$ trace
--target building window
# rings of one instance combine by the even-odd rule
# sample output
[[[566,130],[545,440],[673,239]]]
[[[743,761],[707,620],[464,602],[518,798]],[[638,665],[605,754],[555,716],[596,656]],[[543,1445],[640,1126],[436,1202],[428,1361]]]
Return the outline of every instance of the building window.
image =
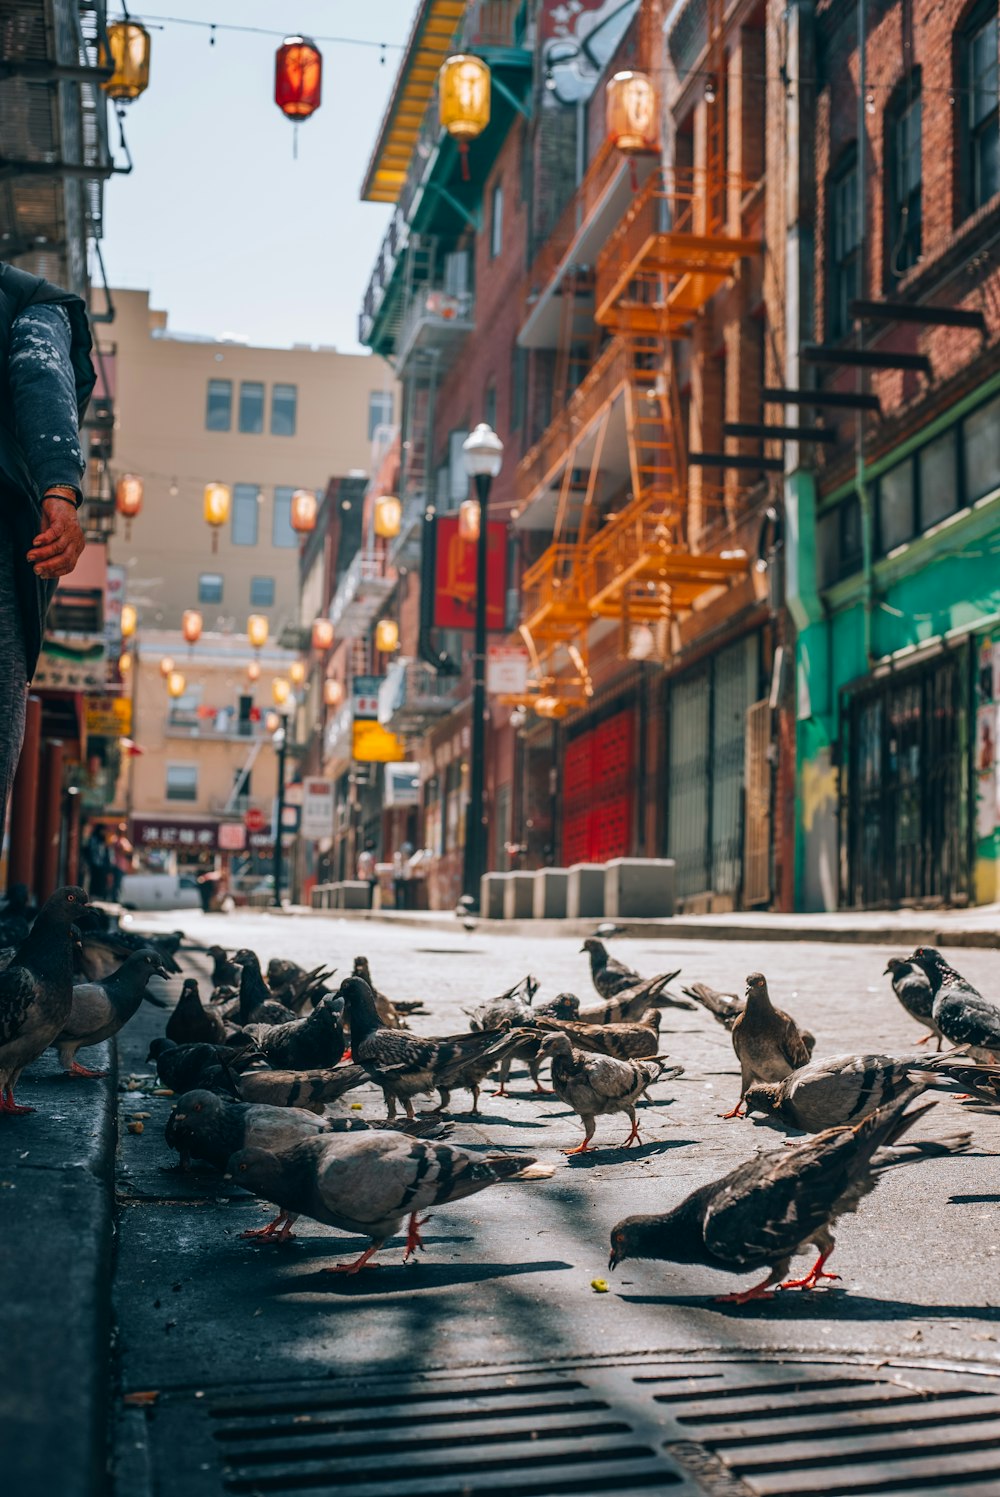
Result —
[[[221,574],[209,573],[204,573],[199,576],[198,595],[198,601],[202,604],[221,604],[223,600],[223,578]]]
[[[912,460],[907,460],[883,475],[879,482],[877,506],[879,542],[879,550],[884,554],[911,539],[916,531],[915,492]]]
[[[489,252],[491,260],[497,258],[501,252],[503,241],[503,187],[499,182],[493,186],[491,195]]]
[[[207,386],[206,415],[205,422],[207,431],[229,431],[231,427],[233,386],[231,380],[219,379],[209,379]]]
[[[393,397],[391,392],[373,391],[369,393],[368,412],[368,426],[367,435],[369,440],[373,439],[378,426],[392,425],[393,413]]]
[[[291,524],[291,502],[295,489],[291,487],[275,487],[272,530],[272,544],[276,547],[292,549],[298,546],[298,538]]]
[[[861,245],[856,147],[852,147],[830,179],[828,195],[828,216],[830,255],[828,337],[834,340],[844,337],[851,328],[850,302],[860,295]]]
[[[278,384],[272,387],[270,431],[272,435],[294,436],[296,431],[297,399],[297,388],[294,384]]]
[[[234,486],[231,531],[231,540],[234,545],[245,546],[255,546],[258,541],[259,503],[259,491],[257,485],[239,483]]]
[[[991,401],[969,416],[963,423],[963,453],[965,486],[964,499],[970,506],[1000,487],[1000,398]]]
[[[255,607],[270,608],[274,606],[275,590],[275,581],[273,577],[267,576],[256,576],[251,579],[250,590],[250,604]]]
[[[491,428],[496,429],[497,419],[497,391],[495,382],[491,381],[487,387],[484,394],[483,419]]]
[[[245,381],[240,384],[239,411],[239,432],[245,434],[259,434],[263,432],[264,416],[264,383]]]
[[[856,494],[851,496],[819,517],[817,527],[818,569],[821,587],[827,587],[861,570],[863,556],[860,505]]]
[[[166,800],[171,801],[193,802],[197,800],[198,771],[197,764],[192,762],[170,763],[166,766]]]
[[[897,279],[920,261],[922,245],[921,153],[922,141],[922,103],[917,80],[907,85],[906,96],[887,116],[888,179],[887,230],[887,258],[890,278]]]
[[[957,467],[958,441],[958,426],[953,426],[932,442],[920,449],[918,456],[919,523],[921,531],[928,529],[959,509],[959,483]]]
[[[1000,67],[998,63],[998,24],[995,2],[977,11],[962,41],[963,121],[963,182],[965,215],[970,214],[987,202],[1000,188],[1000,111],[998,107],[998,87],[1000,83]]]

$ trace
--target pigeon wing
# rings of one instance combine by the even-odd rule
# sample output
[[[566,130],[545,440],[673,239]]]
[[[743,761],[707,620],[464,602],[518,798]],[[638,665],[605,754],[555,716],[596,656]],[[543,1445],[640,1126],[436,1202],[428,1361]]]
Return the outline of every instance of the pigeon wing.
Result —
[[[27,968],[20,965],[9,967],[0,974],[0,1045],[7,1044],[19,1036],[24,1028],[31,1006],[37,995],[35,980]]]
[[[811,1049],[794,1020],[781,1010],[775,1010],[782,1022],[779,1042],[782,1053],[793,1070],[810,1063]]]

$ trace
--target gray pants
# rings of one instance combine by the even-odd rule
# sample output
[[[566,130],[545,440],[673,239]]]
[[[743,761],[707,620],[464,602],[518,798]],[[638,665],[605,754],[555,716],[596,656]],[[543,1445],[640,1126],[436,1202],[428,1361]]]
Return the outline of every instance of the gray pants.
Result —
[[[0,502],[0,836],[5,826],[7,810],[24,734],[27,684],[26,649],[22,613],[16,586],[13,529],[5,512],[6,504]]]

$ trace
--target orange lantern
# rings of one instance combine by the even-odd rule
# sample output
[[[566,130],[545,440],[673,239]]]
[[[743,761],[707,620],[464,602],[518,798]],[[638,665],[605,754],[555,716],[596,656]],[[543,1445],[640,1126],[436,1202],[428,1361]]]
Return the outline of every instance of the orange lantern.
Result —
[[[227,485],[212,481],[204,487],[204,519],[212,529],[212,551],[218,552],[218,533],[220,528],[228,522],[231,504],[231,490]]]
[[[107,34],[112,76],[103,81],[102,88],[109,97],[119,103],[131,103],[147,89],[149,81],[151,43],[149,32],[141,25],[129,18],[123,21],[108,24]]]
[[[382,495],[376,500],[374,508],[374,528],[376,536],[386,539],[394,538],[400,534],[402,516],[402,504],[396,495]]]
[[[323,693],[323,700],[325,705],[332,708],[340,706],[344,699],[344,687],[340,681],[331,677],[324,680]]]
[[[166,656],[161,658],[159,664],[159,668],[161,675],[165,679],[171,675],[175,668],[175,663],[172,657]]]
[[[281,677],[276,677],[272,680],[271,687],[273,700],[276,706],[283,706],[288,700],[291,689],[289,681]]]
[[[289,676],[293,685],[297,687],[302,685],[306,678],[306,666],[300,659],[292,662],[289,669]]]
[[[438,82],[439,123],[459,145],[462,180],[469,181],[468,143],[479,136],[490,122],[491,76],[489,67],[481,58],[459,53],[447,59],[440,68]]]
[[[182,631],[185,641],[192,646],[200,639],[203,627],[203,619],[201,613],[196,610],[189,609],[184,612],[182,618]]]
[[[264,721],[265,729],[270,733],[276,732],[281,726],[282,720],[280,714],[276,711],[269,709],[265,716]]]
[[[318,510],[318,501],[314,492],[303,489],[298,489],[292,494],[290,509],[290,522],[293,529],[300,534],[308,534],[315,528]]]
[[[180,672],[176,670],[172,670],[167,677],[166,682],[167,690],[170,697],[175,700],[183,696],[186,686],[186,681],[184,675]]]
[[[119,658],[119,674],[123,680],[129,677],[132,670],[133,662],[133,655],[128,651],[123,651]]]
[[[468,499],[460,505],[458,520],[458,532],[461,539],[467,542],[476,542],[479,538],[481,527],[481,507],[479,501],[475,499]]]
[[[375,633],[375,649],[381,653],[392,653],[399,647],[399,627],[394,619],[383,619],[377,622]]]
[[[288,119],[296,123],[309,118],[321,104],[322,74],[322,56],[314,42],[303,36],[287,36],[275,54],[275,102]]]
[[[254,660],[248,663],[246,673],[248,678],[251,682],[255,682],[259,679],[261,672],[261,667],[258,661]]]
[[[133,605],[126,603],[122,607],[121,613],[120,630],[123,639],[128,639],[135,635],[138,621],[137,611]]]
[[[658,151],[658,105],[655,87],[646,73],[625,71],[615,74],[606,86],[606,121],[608,134],[614,146],[624,154],[639,154]]]
[[[125,534],[126,541],[131,538],[131,522],[141,511],[143,502],[144,486],[142,478],[133,474],[125,474],[118,481],[116,487],[116,510],[126,519]]]
[[[318,652],[323,652],[329,649],[333,644],[335,633],[333,624],[329,619],[320,617],[313,622],[311,637],[312,648]]]
[[[247,626],[247,633],[251,646],[258,651],[266,645],[269,635],[268,618],[263,615],[255,614],[248,617]]]

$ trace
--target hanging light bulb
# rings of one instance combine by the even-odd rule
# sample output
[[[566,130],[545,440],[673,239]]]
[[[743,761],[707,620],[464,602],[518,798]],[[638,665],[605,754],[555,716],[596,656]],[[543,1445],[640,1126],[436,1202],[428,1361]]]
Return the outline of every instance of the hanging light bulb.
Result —
[[[264,725],[267,732],[272,733],[276,732],[281,725],[281,717],[279,713],[273,709],[269,709],[264,718]]]
[[[447,59],[440,69],[438,83],[439,123],[457,143],[461,158],[462,181],[469,181],[468,142],[478,137],[490,123],[491,77],[489,66],[478,57],[458,53]]]
[[[167,690],[170,697],[175,700],[183,696],[185,690],[186,682],[184,675],[179,671],[175,669],[170,671],[166,679]]]
[[[190,609],[184,611],[182,618],[182,631],[185,641],[192,646],[200,639],[203,628],[203,616],[196,610]]]
[[[375,533],[379,538],[392,539],[400,534],[402,514],[402,504],[396,495],[382,495],[376,500],[374,510],[374,525]]]
[[[102,82],[102,88],[109,97],[119,103],[131,103],[146,90],[149,83],[151,40],[149,32],[141,25],[130,18],[107,25],[107,37],[113,74]]]
[[[289,677],[293,685],[297,687],[302,685],[305,681],[306,677],[306,665],[300,660],[294,660],[289,667]]]
[[[270,633],[267,616],[256,614],[248,616],[247,625],[247,634],[251,646],[258,651],[266,645]]]
[[[292,494],[290,508],[290,522],[293,529],[300,534],[308,534],[315,529],[318,510],[318,501],[315,492],[299,488]]]
[[[123,639],[129,639],[135,635],[138,622],[137,611],[133,605],[126,603],[122,607],[121,614],[120,629]]]
[[[397,622],[392,619],[382,619],[377,622],[375,634],[375,649],[382,653],[392,653],[398,648],[399,640],[399,631]]]
[[[271,685],[272,698],[276,706],[282,706],[287,702],[290,695],[291,689],[290,682],[281,676],[273,678]]]
[[[325,706],[333,708],[340,706],[344,699],[344,688],[341,682],[337,679],[331,677],[324,680],[323,693],[323,699]]]
[[[256,682],[259,678],[261,674],[261,667],[259,661],[253,660],[248,663],[246,672],[248,679],[252,682]]]
[[[141,511],[143,503],[144,486],[142,478],[133,474],[125,474],[117,481],[115,495],[117,512],[125,518],[125,537],[128,541],[131,536],[131,522]]]
[[[712,105],[716,102],[717,93],[715,79],[711,76],[706,80],[704,92],[704,97],[707,104]]]
[[[652,152],[658,149],[658,112],[656,89],[646,73],[625,71],[615,74],[606,86],[605,99],[607,132],[614,146],[626,155]]]
[[[228,485],[217,482],[211,482],[204,487],[203,501],[205,522],[212,528],[212,547],[213,553],[218,551],[218,533],[220,528],[226,524],[229,518],[231,503],[231,491]]]
[[[175,663],[172,657],[168,656],[163,656],[159,663],[159,670],[162,677],[166,678],[174,671]]]
[[[475,499],[467,499],[460,505],[458,519],[458,534],[465,542],[474,542],[478,540],[481,528],[481,507],[479,501]]]
[[[321,617],[313,621],[311,636],[312,648],[318,652],[324,652],[332,646],[335,634],[334,627],[329,619]]]
[[[122,652],[119,658],[119,673],[122,679],[127,679],[132,671],[133,663],[133,656],[128,650]]]

